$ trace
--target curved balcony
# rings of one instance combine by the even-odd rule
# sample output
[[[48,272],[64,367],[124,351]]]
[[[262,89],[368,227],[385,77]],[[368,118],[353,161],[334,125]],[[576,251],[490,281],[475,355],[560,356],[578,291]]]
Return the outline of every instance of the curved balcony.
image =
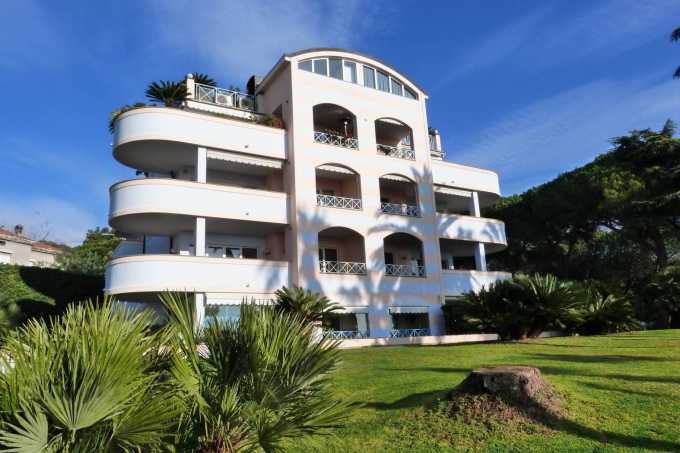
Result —
[[[154,179],[125,180],[110,187],[110,210],[109,217],[111,226],[121,231],[131,231],[125,217],[136,214],[173,214],[213,218],[242,220],[281,224],[288,224],[288,197],[286,193],[194,182],[174,179]]]
[[[441,274],[442,295],[456,295],[471,291],[477,291],[497,281],[503,280],[511,278],[511,274],[506,272],[492,272],[461,270],[443,270]]]
[[[133,168],[155,172],[164,172],[185,166],[195,166],[197,146],[214,149],[240,152],[282,160],[286,158],[285,130],[256,124],[244,120],[214,114],[200,113],[171,108],[148,107],[133,110],[122,114],[116,121],[116,132],[114,138],[114,157],[120,162]]]
[[[437,160],[432,160],[431,165],[432,169],[433,183],[437,185],[474,191],[478,191],[481,205],[486,206],[496,201],[500,196],[499,176],[494,172],[489,170],[456,164],[450,162]]]
[[[137,255],[113,259],[106,266],[106,294],[113,294],[152,292],[158,292],[166,290],[200,292],[269,294],[284,286],[290,286],[289,262],[254,259],[239,259],[170,255]]]
[[[498,220],[480,217],[437,213],[436,218],[437,234],[439,238],[447,239],[460,240],[486,243],[487,253],[494,253],[504,249],[507,245],[507,241],[504,222]]]

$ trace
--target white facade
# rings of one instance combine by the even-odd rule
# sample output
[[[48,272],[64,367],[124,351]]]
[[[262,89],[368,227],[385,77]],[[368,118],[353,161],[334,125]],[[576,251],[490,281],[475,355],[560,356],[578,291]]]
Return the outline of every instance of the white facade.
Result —
[[[181,109],[149,107],[126,112],[116,120],[113,154],[118,161],[145,174],[146,178],[120,182],[112,186],[109,225],[128,237],[106,269],[106,291],[125,300],[152,300],[155,293],[168,289],[195,292],[199,312],[229,317],[242,298],[268,300],[279,287],[296,285],[322,293],[345,308],[342,313],[332,318],[333,334],[341,338],[443,335],[441,305],[448,296],[456,296],[510,275],[486,270],[486,255],[503,249],[506,243],[504,223],[479,216],[482,208],[500,197],[497,173],[444,161],[438,133],[428,128],[425,93],[398,71],[368,56],[337,49],[315,49],[284,55],[260,84],[251,84],[253,97],[204,86],[187,77],[188,98]],[[256,123],[272,122],[272,116],[282,120],[283,128]]]

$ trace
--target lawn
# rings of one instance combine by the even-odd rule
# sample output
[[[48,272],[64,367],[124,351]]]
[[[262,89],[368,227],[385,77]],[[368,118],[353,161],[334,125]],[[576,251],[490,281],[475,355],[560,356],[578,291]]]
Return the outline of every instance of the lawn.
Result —
[[[345,425],[336,435],[295,442],[294,451],[366,452],[395,451],[423,452],[468,450],[481,451],[680,451],[680,330],[665,330],[596,337],[573,337],[533,340],[527,342],[419,347],[388,347],[342,351],[343,363],[335,378],[338,392],[356,403]],[[500,364],[521,364],[537,366],[566,401],[567,418],[556,427],[534,430],[511,430],[501,425],[491,430],[482,425],[469,424],[429,412],[426,408],[461,381],[473,367]]]

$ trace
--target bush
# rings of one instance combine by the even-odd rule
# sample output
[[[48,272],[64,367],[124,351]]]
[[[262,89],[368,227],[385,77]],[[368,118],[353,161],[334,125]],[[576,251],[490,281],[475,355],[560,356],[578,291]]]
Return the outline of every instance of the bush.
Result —
[[[298,316],[306,322],[315,323],[321,322],[326,314],[330,313],[340,308],[340,306],[332,302],[327,298],[318,293],[315,293],[295,286],[291,289],[284,287],[276,291],[275,296],[274,305],[277,311]]]
[[[639,323],[635,318],[633,305],[630,300],[625,296],[612,293],[608,291],[600,285],[590,284],[584,287],[583,293],[582,320],[574,329],[582,334],[589,335],[611,333],[634,330],[640,327]]]
[[[27,318],[45,318],[49,316],[62,314],[71,302],[84,300],[101,298],[104,285],[104,277],[86,275],[48,268],[29,267],[10,265],[0,265],[0,307],[6,307],[10,309],[15,304],[21,312],[12,316],[12,324]]]
[[[580,318],[578,293],[573,284],[558,279],[551,275],[519,275],[510,280],[500,281],[476,293],[472,292],[464,294],[453,303],[444,306],[444,315],[449,333],[463,333],[476,332],[497,333],[501,339],[523,339],[537,336],[545,330],[554,329],[565,329],[578,322]]]

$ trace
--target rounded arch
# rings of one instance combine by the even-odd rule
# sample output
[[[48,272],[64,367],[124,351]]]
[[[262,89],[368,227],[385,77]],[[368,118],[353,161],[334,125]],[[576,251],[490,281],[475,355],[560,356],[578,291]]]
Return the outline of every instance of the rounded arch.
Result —
[[[350,138],[356,138],[356,115],[350,110],[337,104],[329,103],[320,103],[313,106],[313,117],[314,131],[321,132],[341,137]]]
[[[380,176],[379,178],[384,179],[397,181],[401,182],[406,183],[416,184],[415,180],[412,178],[403,174],[391,172],[392,173],[387,173]]]
[[[382,213],[406,216],[411,217],[419,217],[420,213],[417,184],[412,179],[400,174],[392,173],[382,175],[379,179],[380,207]]]
[[[333,162],[326,162],[316,166],[316,170],[332,172],[334,171],[338,173],[350,174],[359,175],[359,173],[351,167],[347,165]]]
[[[385,117],[378,118],[374,121],[375,137],[378,151],[386,154],[390,154],[399,149],[413,150],[413,130],[409,125],[397,119]]]
[[[395,232],[389,234],[383,238],[383,244],[386,275],[410,277],[425,277],[424,254],[422,239],[412,234],[404,232]]]
[[[364,236],[351,228],[338,226],[324,228],[317,233],[318,245],[318,254],[320,270],[323,273],[366,274],[366,265]]]
[[[362,209],[361,194],[361,179],[359,173],[348,166],[334,163],[319,164],[315,169],[315,176],[317,199],[318,206],[326,206],[358,210]]]

